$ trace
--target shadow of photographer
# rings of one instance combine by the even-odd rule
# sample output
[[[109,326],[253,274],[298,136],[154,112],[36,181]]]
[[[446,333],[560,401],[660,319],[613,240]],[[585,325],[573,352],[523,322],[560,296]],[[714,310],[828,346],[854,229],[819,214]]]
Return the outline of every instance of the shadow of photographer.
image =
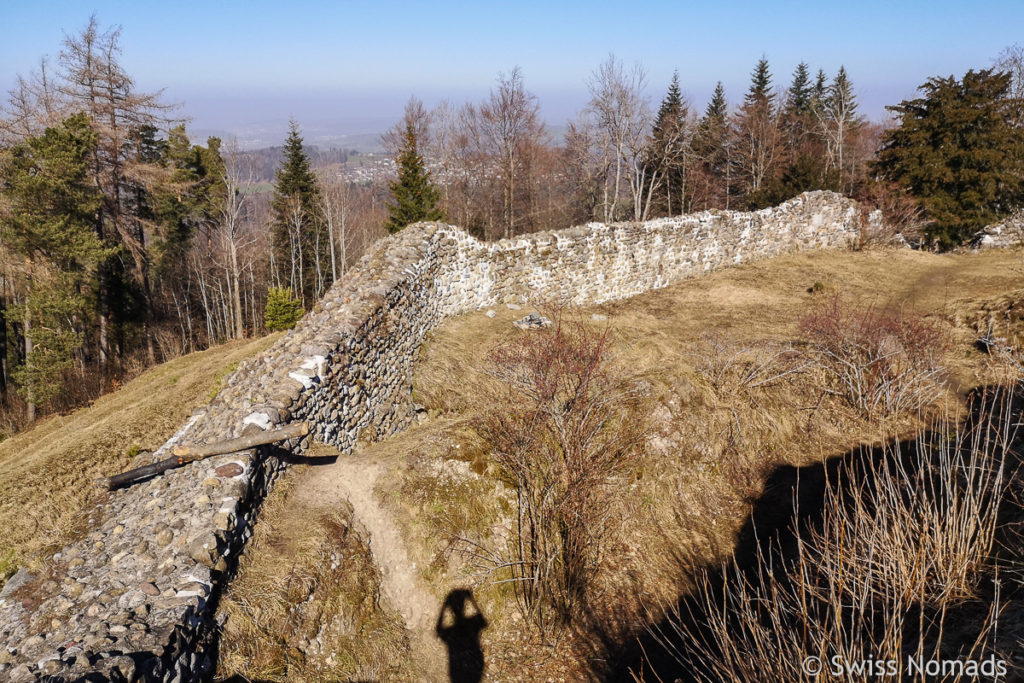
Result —
[[[436,628],[436,635],[446,646],[448,651],[449,677],[451,683],[478,683],[482,680],[485,664],[483,652],[480,641],[480,633],[489,625],[475,600],[471,591],[466,589],[457,589],[450,592],[446,598],[439,613]]]

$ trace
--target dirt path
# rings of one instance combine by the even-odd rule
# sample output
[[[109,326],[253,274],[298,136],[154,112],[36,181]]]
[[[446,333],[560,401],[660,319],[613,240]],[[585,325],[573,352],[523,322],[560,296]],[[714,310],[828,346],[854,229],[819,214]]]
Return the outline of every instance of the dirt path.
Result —
[[[377,499],[374,490],[379,477],[387,470],[385,464],[375,459],[359,455],[343,455],[332,465],[309,468],[296,492],[296,502],[317,507],[330,507],[332,502],[347,499],[353,508],[355,518],[368,532],[371,551],[382,576],[382,590],[389,603],[401,614],[409,631],[413,662],[425,681],[447,681],[446,653],[443,645],[434,634],[440,602],[421,582],[415,565],[411,562],[399,528]]]

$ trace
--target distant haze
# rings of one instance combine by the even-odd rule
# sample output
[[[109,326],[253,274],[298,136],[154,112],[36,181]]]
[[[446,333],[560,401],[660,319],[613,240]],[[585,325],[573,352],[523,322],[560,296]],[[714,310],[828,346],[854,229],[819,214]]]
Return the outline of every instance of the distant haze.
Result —
[[[164,89],[166,101],[184,103],[178,114],[190,118],[188,127],[192,138],[201,139],[213,135],[226,139],[236,137],[241,148],[250,149],[281,144],[287,132],[289,118],[294,118],[299,124],[305,141],[319,146],[352,148],[364,152],[380,151],[379,135],[395,123],[410,95],[415,94],[430,108],[446,99],[455,106],[487,97],[488,90],[473,91],[467,90],[408,92],[378,92],[356,89],[349,92],[308,90],[239,89],[235,92],[183,87]],[[587,103],[587,92],[581,88],[574,91],[545,93],[536,92],[542,107],[542,114],[554,136],[560,136],[567,121]]]
[[[415,94],[431,107],[443,98],[455,105],[485,99],[499,72],[522,66],[526,87],[540,98],[543,119],[559,130],[587,102],[586,78],[612,52],[627,64],[642,62],[648,73],[648,91],[656,107],[675,69],[693,108],[702,111],[717,80],[721,80],[732,105],[740,103],[754,65],[761,56],[768,58],[777,88],[784,88],[800,60],[832,76],[844,64],[853,82],[864,115],[878,121],[885,116],[884,106],[914,95],[915,88],[930,76],[961,75],[970,68],[987,68],[1002,49],[1023,39],[1024,2],[1004,0],[971,4],[950,0],[893,3],[881,0],[846,3],[784,1],[689,3],[667,0],[626,4],[585,0],[473,4],[444,0],[429,3],[297,0],[287,3],[253,0],[150,2],[55,0],[33,3],[0,0],[0,20],[9,29],[0,45],[0,88],[14,83],[15,75],[29,72],[44,54],[56,58],[63,34],[79,32],[93,8],[102,26],[122,26],[122,64],[143,89],[164,89],[167,100],[183,102],[193,136],[237,136],[245,148],[281,143],[290,117],[296,118],[310,143],[369,149],[379,133],[398,120],[407,97]]]

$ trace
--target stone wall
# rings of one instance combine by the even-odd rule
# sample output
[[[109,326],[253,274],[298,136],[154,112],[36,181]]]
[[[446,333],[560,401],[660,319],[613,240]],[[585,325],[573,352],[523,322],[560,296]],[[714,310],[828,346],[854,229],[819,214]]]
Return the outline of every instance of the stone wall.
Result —
[[[264,354],[241,365],[227,380],[223,391],[144,464],[162,458],[172,443],[207,443],[298,420],[310,422],[312,434],[280,446],[210,458],[115,493],[88,513],[89,532],[52,557],[37,576],[19,571],[0,592],[0,680],[196,680],[211,670],[217,599],[252,528],[256,508],[283,467],[287,453],[301,453],[313,438],[349,452],[359,438],[381,439],[404,428],[411,419],[411,370],[425,334],[451,316],[490,305],[543,299],[582,304],[627,297],[726,266],[796,250],[845,246],[856,240],[859,217],[855,203],[830,192],[807,193],[776,208],[751,213],[710,212],[637,224],[598,224],[483,244],[456,227],[421,223],[376,244],[303,320]]]

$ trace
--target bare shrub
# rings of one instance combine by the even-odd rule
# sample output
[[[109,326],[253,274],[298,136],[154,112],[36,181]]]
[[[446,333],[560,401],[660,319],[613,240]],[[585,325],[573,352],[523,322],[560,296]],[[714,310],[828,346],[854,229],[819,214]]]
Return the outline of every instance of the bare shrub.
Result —
[[[872,308],[862,309],[853,308],[837,296],[802,319],[799,327],[811,344],[813,356],[829,377],[834,392],[842,396],[866,417],[897,415],[933,403],[941,394],[939,362],[947,346],[945,335],[937,325],[916,314]]]
[[[844,668],[840,678],[851,682],[887,676],[910,680],[977,680],[969,671],[954,669],[939,677],[907,674],[908,658],[920,661],[949,659],[980,660],[996,652],[996,629],[1003,603],[994,556],[997,516],[1010,488],[1005,463],[1014,436],[1008,401],[994,401],[972,426],[953,428],[941,425],[917,438],[909,450],[894,444],[877,452],[866,448],[851,457],[826,487],[822,516],[813,524],[793,510],[793,540],[780,536],[760,539],[751,566],[735,560],[718,572],[698,570],[693,597],[674,610],[665,626],[654,629],[654,636],[680,665],[702,681],[812,681],[819,672],[801,667],[807,657],[816,657],[831,674],[847,664],[869,663],[858,671]],[[898,672],[889,672],[889,661],[897,662]],[[990,593],[979,589],[987,581]]]
[[[612,479],[632,464],[642,442],[640,395],[637,385],[611,366],[609,358],[609,330],[594,331],[557,309],[547,314],[553,321],[551,328],[528,332],[491,351],[488,372],[504,384],[491,409],[477,424],[500,474],[517,491],[514,527],[504,550],[490,555],[495,569],[507,577],[498,580],[511,584],[523,615],[544,633],[572,621],[586,603],[587,591],[601,561],[602,544],[606,539],[613,492]]]
[[[1003,438],[987,429],[974,429],[945,433],[920,434],[906,454],[898,442],[875,464],[863,453],[859,471],[846,486],[838,486],[829,491],[830,504],[825,506],[824,529],[816,532],[812,545],[818,550],[819,570],[833,574],[832,582],[863,583],[863,587],[847,589],[857,594],[897,590],[906,594],[906,598],[940,606],[956,600],[974,597],[978,581],[989,564],[996,531],[998,504],[1005,492],[1006,475],[1001,457],[996,453],[1003,448]],[[863,473],[870,465],[873,469],[870,478]]]
[[[704,376],[716,391],[731,395],[747,390],[770,386],[806,369],[809,364],[791,345],[780,345],[762,344],[740,345],[717,336],[707,334],[695,354],[697,360],[695,369]]]
[[[874,222],[866,220],[866,216],[862,216],[860,242],[861,246],[876,244],[891,244],[899,241],[900,237],[911,244],[920,243],[923,238],[923,230],[927,223],[923,208],[918,200],[909,194],[907,190],[892,183],[878,181],[866,183],[857,198],[864,206],[865,214],[876,210],[881,212],[881,220]]]

